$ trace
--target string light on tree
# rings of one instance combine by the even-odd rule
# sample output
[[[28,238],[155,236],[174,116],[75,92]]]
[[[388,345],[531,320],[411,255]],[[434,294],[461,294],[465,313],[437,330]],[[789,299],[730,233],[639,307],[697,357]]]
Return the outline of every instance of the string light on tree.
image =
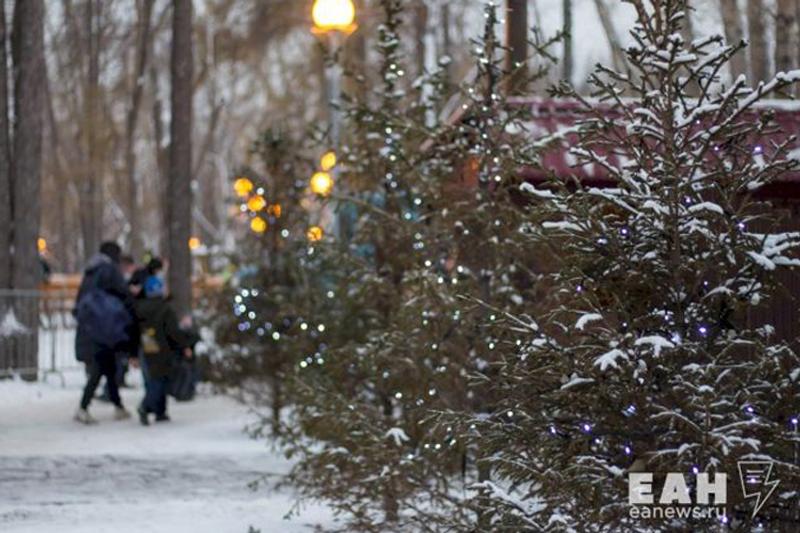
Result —
[[[244,198],[248,196],[254,187],[252,181],[244,177],[242,177],[237,179],[234,183],[234,191],[240,198]]]
[[[257,216],[252,219],[250,223],[250,227],[253,232],[257,234],[262,234],[267,231],[268,226],[267,222],[262,218]]]
[[[250,211],[257,213],[263,210],[267,205],[267,201],[263,196],[259,195],[255,195],[250,198],[247,202],[247,206]]]
[[[321,227],[317,226],[313,226],[308,229],[306,236],[310,242],[315,242],[319,241],[324,237],[324,233]]]
[[[337,157],[335,151],[328,151],[321,157],[320,162],[320,167],[322,171],[327,172],[331,170],[336,166],[337,162]]]
[[[332,190],[334,184],[333,179],[329,173],[324,171],[318,171],[312,177],[310,183],[310,188],[312,192],[320,196],[329,196]]]

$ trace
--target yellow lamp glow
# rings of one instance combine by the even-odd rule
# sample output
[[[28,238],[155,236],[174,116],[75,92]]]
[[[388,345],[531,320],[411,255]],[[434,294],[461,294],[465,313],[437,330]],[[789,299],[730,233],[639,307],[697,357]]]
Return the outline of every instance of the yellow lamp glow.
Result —
[[[327,172],[334,168],[337,163],[337,157],[335,151],[329,151],[323,155],[320,161],[320,165],[323,171]]]
[[[348,34],[355,30],[355,8],[352,0],[316,0],[312,8],[312,19],[314,23],[314,31],[322,33],[332,31],[340,31]]]
[[[258,234],[262,234],[266,231],[268,226],[266,221],[260,217],[256,217],[251,220],[250,226],[252,231]]]
[[[234,183],[234,189],[236,193],[239,197],[246,197],[253,189],[253,183],[248,179],[243,177],[237,179]]]
[[[310,184],[311,191],[322,196],[328,196],[333,188],[333,180],[328,172],[321,171],[314,174],[311,179]]]
[[[321,227],[317,226],[311,226],[307,231],[306,235],[309,241],[313,242],[317,242],[323,238],[324,233]]]
[[[41,237],[37,239],[37,248],[40,253],[44,253],[47,249],[47,243],[45,239]]]
[[[258,213],[266,207],[267,203],[264,197],[260,195],[257,195],[250,198],[247,203],[247,207],[252,211]]]
[[[201,245],[201,240],[197,237],[191,237],[188,241],[188,245],[190,249],[190,250],[194,250],[198,249]]]

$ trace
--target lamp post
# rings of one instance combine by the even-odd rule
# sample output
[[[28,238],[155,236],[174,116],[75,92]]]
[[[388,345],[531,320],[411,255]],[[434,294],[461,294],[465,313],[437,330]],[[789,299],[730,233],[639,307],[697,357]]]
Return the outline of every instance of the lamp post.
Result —
[[[355,22],[355,8],[352,0],[315,0],[312,9],[312,18],[314,25],[311,30],[314,34],[327,41],[333,51],[337,51],[342,47],[346,38],[358,28]],[[340,126],[340,118],[338,108],[341,88],[342,69],[338,62],[334,62],[329,71],[330,92],[329,97],[331,124],[331,135],[334,148],[338,147]]]
[[[331,49],[335,52],[342,48],[347,37],[357,29],[355,7],[352,0],[315,0],[312,9],[312,18],[314,25],[311,30],[314,34],[327,41]],[[342,75],[342,68],[338,61],[328,68],[329,86],[330,95],[328,95],[331,137],[333,150],[324,155],[321,161],[322,172],[316,173],[312,178],[311,188],[315,193],[325,196],[329,193],[338,176],[338,167],[336,167],[336,157],[340,142],[341,118],[339,107]],[[339,233],[345,235],[349,232],[345,231],[347,222],[340,214],[338,218]]]

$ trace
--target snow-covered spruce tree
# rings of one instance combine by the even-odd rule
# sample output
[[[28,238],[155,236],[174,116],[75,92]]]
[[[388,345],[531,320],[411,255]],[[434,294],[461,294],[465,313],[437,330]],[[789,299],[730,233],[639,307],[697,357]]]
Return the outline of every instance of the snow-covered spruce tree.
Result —
[[[278,430],[281,407],[292,401],[286,386],[286,373],[309,353],[315,353],[324,342],[324,329],[316,322],[310,322],[310,315],[319,320],[334,309],[336,303],[327,297],[327,280],[316,274],[332,268],[321,258],[308,251],[307,229],[316,222],[308,208],[307,178],[316,168],[308,155],[315,150],[300,136],[292,137],[285,126],[275,126],[265,130],[253,144],[252,153],[255,164],[237,173],[232,184],[237,196],[235,206],[236,253],[229,258],[233,269],[232,275],[218,301],[219,312],[212,319],[217,343],[224,348],[224,355],[215,366],[216,381],[242,393],[245,399],[260,411],[263,407],[270,431]]]
[[[566,89],[561,94],[579,100],[585,115],[571,151],[579,163],[601,168],[614,186],[600,188],[556,180],[547,185],[524,184],[523,189],[537,206],[524,230],[529,247],[548,250],[551,266],[548,312],[506,316],[508,327],[523,342],[500,345],[504,360],[488,379],[501,402],[490,417],[473,417],[465,431],[491,464],[490,479],[477,485],[476,505],[482,506],[494,531],[751,531],[760,522],[769,531],[796,531],[799,477],[797,416],[800,412],[800,360],[792,348],[794,339],[779,339],[770,325],[753,323],[754,309],[768,304],[776,289],[776,270],[798,265],[793,257],[800,235],[776,232],[777,210],[757,199],[758,189],[796,167],[786,156],[792,140],[772,124],[770,112],[758,102],[800,79],[800,72],[779,73],[774,80],[749,89],[743,76],[728,84],[722,79],[730,59],[743,45],[728,46],[716,36],[685,44],[680,33],[684,4],[681,0],[632,0],[639,19],[632,33],[635,43],[626,51],[630,70],[626,75],[600,67],[591,78],[595,98],[585,99]],[[697,474],[724,472],[729,478],[725,518],[633,519],[628,510],[628,473],[653,472],[656,501],[666,472],[686,473],[692,499]],[[742,500],[737,460],[773,460],[778,489],[753,522],[753,500]]]
[[[349,240],[326,239],[314,246],[315,254],[336,258],[339,266],[333,291],[342,313],[325,321],[327,343],[322,357],[311,357],[297,366],[293,414],[281,435],[297,463],[289,478],[306,498],[325,500],[344,515],[344,530],[385,531],[472,529],[480,517],[463,504],[464,482],[478,479],[473,452],[444,424],[438,424],[434,414],[444,410],[472,413],[492,411],[496,400],[484,389],[467,390],[468,376],[492,362],[499,339],[492,336],[485,325],[495,313],[475,303],[478,299],[503,312],[518,312],[535,291],[534,259],[514,244],[523,213],[514,199],[519,187],[515,172],[522,166],[535,164],[536,148],[508,131],[521,131],[523,117],[511,112],[498,88],[505,77],[495,30],[498,22],[494,6],[487,7],[485,36],[474,43],[478,75],[460,95],[458,120],[435,115],[448,91],[439,70],[412,83],[406,81],[400,38],[401,2],[382,0],[384,18],[376,41],[381,55],[382,85],[345,109],[343,133],[347,141],[341,152],[343,162],[333,199],[357,213],[338,234],[351,236]]]

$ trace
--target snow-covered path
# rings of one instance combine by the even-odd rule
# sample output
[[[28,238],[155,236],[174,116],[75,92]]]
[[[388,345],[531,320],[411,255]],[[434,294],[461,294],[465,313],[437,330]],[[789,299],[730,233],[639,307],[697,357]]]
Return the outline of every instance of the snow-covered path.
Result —
[[[293,506],[292,493],[274,488],[277,477],[288,469],[289,463],[262,443],[251,440],[241,431],[248,420],[246,410],[229,399],[205,394],[189,404],[171,403],[172,422],[143,428],[135,420],[116,422],[111,419],[112,407],[96,401],[91,410],[101,423],[87,428],[70,420],[80,395],[81,375],[69,376],[67,386],[0,381],[0,531],[7,533],[76,533],[81,532],[138,533],[142,532],[247,533],[250,526],[263,533],[312,531],[313,525],[333,522],[328,510],[311,506],[287,522],[283,517]],[[129,409],[136,405],[141,390],[125,390],[122,395]],[[258,491],[249,489],[248,483],[264,480]]]

